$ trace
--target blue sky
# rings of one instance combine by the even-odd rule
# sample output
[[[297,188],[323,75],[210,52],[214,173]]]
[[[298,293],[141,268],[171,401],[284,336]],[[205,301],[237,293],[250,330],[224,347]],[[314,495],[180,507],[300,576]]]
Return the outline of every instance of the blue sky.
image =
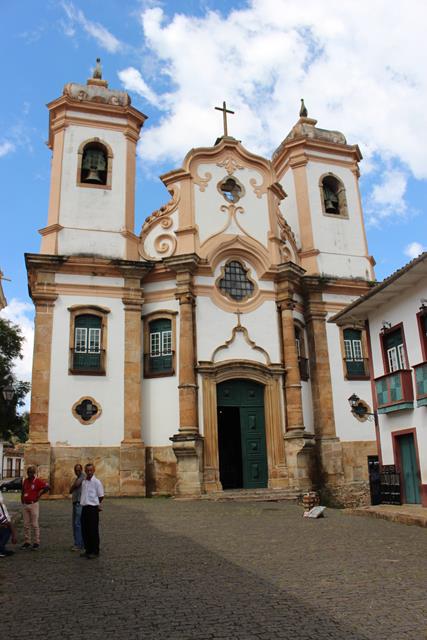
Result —
[[[221,115],[212,108],[225,100],[237,113],[230,119],[230,132],[251,150],[269,157],[298,118],[299,98],[304,96],[311,117],[317,118],[320,127],[342,130],[349,143],[359,143],[364,157],[361,166],[361,184],[370,251],[377,260],[376,277],[382,279],[427,246],[426,229],[427,162],[424,141],[427,125],[427,81],[421,60],[427,58],[424,26],[427,22],[427,4],[413,1],[410,12],[405,1],[373,0],[369,3],[307,0],[197,1],[77,0],[18,0],[0,3],[0,40],[2,67],[2,99],[0,103],[0,268],[11,281],[2,284],[10,305],[8,316],[22,324],[30,342],[31,318],[23,253],[39,251],[40,237],[36,231],[46,224],[49,187],[50,152],[46,146],[48,114],[45,104],[61,95],[65,82],[86,82],[97,56],[101,56],[105,77],[112,87],[128,89],[134,105],[148,116],[139,149],[136,209],[136,233],[146,216],[169,199],[157,175],[178,166],[190,147],[210,145],[221,132]]]

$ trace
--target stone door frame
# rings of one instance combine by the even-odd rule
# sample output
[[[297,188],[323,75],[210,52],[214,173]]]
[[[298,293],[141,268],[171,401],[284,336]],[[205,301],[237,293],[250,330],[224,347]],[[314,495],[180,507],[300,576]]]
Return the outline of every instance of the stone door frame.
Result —
[[[202,378],[203,425],[204,449],[203,472],[203,490],[208,493],[222,491],[222,486],[220,481],[218,439],[217,406],[217,384],[234,379],[241,379],[259,383],[264,386],[264,399],[265,429],[268,475],[268,488],[274,488],[287,487],[287,475],[286,471],[284,441],[283,378],[285,371],[281,365],[272,364],[266,365],[256,362],[242,360],[217,362],[199,362],[198,371]]]

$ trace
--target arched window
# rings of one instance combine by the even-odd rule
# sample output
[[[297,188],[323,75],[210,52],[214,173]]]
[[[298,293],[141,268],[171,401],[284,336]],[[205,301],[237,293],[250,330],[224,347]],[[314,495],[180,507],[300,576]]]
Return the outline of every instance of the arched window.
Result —
[[[320,186],[321,192],[323,210],[325,214],[343,217],[348,217],[347,203],[344,185],[338,178],[331,174],[327,174],[321,178]]]
[[[78,305],[67,308],[70,312],[70,353],[69,374],[92,375],[105,375],[106,352],[107,338],[107,317],[109,310],[105,308],[92,305],[85,306]]]
[[[101,143],[93,140],[84,146],[80,174],[80,182],[84,184],[103,185],[107,185],[108,167],[108,153],[106,147]]]
[[[218,285],[221,292],[222,293],[229,298],[236,301],[242,301],[252,296],[255,289],[255,285],[248,276],[248,270],[237,260],[230,260],[223,268],[222,276],[219,278]]]
[[[174,375],[175,371],[176,316],[178,312],[165,310],[160,310],[143,317],[144,323],[144,377],[150,377],[169,376]]]
[[[367,373],[365,363],[366,359],[364,358],[362,336],[362,330],[354,328],[346,328],[343,332],[345,360],[347,379],[355,378],[366,377]]]
[[[308,361],[305,344],[304,329],[299,325],[295,323],[294,325],[295,339],[298,357],[300,376],[301,380],[306,381],[309,379],[309,374]]]
[[[74,356],[73,361],[73,369],[80,370],[99,370],[101,359],[101,319],[97,316],[86,314],[76,316],[75,321]]]

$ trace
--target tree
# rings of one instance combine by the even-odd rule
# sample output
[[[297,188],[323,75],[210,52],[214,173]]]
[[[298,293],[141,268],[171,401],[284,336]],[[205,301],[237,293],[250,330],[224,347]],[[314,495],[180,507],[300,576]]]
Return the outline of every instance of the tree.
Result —
[[[17,413],[17,408],[22,408],[25,404],[25,398],[30,389],[30,383],[18,380],[13,372],[13,366],[14,360],[18,358],[22,359],[22,347],[24,340],[20,327],[0,317],[0,438],[7,440],[14,436],[23,442],[28,438],[28,418],[25,414],[21,415]],[[6,402],[1,391],[4,386],[10,381],[14,389],[14,397],[10,402]]]

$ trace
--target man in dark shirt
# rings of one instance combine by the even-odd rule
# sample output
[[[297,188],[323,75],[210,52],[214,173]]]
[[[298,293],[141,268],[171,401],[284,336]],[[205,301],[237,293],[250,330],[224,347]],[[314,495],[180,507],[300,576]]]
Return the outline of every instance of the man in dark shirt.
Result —
[[[80,503],[81,491],[81,486],[83,481],[86,477],[81,464],[76,464],[74,467],[75,478],[70,488],[70,493],[72,496],[72,524],[74,544],[71,549],[74,551],[82,551],[84,547],[81,528],[81,517],[82,507]]]

